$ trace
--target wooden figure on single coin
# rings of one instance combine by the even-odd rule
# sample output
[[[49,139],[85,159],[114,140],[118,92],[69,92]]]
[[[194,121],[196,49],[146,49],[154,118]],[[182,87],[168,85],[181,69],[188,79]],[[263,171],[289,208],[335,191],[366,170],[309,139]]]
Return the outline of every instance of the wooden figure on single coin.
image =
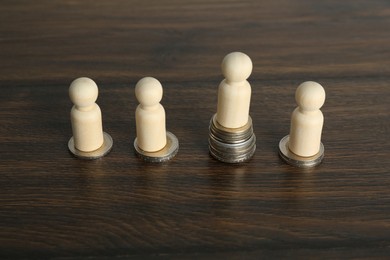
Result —
[[[321,163],[324,156],[324,147],[321,141],[321,137],[324,119],[323,115],[320,109],[324,105],[326,93],[323,87],[317,83],[312,81],[308,81],[301,84],[296,90],[295,97],[298,107],[293,112],[291,118],[290,134],[281,139],[279,146],[279,153],[282,159],[291,165],[299,167],[313,167]]]
[[[146,77],[137,82],[135,89],[135,95],[140,104],[137,106],[136,113],[136,132],[137,136],[134,142],[134,147],[137,155],[145,161],[152,162],[164,162],[169,160],[175,156],[179,148],[179,142],[175,135],[170,132],[166,131],[166,124],[165,111],[163,107],[160,103],[163,95],[163,89],[161,84],[157,79],[150,77]]]
[[[69,87],[69,96],[74,105],[71,110],[71,115],[70,113],[72,127],[73,137],[69,140],[68,145],[69,150],[77,157],[84,159],[96,159],[104,156],[111,150],[113,143],[111,136],[103,131],[101,110],[95,102],[98,96],[98,87],[94,81],[86,77],[82,77],[74,80]]]

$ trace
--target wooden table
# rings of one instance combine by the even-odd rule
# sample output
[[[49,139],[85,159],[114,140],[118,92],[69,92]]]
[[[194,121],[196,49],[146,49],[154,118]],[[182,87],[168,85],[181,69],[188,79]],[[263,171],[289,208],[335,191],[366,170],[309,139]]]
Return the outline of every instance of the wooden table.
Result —
[[[389,1],[314,1],[308,0],[286,1],[194,1],[165,0],[155,1],[46,1],[3,1],[0,8],[0,229],[0,257],[103,258],[149,257],[162,256],[168,258],[224,258],[389,257],[390,251],[390,7]],[[216,112],[217,88],[222,78],[220,66],[223,56],[232,51],[243,51],[253,59],[251,115],[253,119],[258,148],[252,160],[240,165],[222,164],[208,155],[208,126],[211,116]],[[307,80],[319,81],[326,89],[327,99],[322,109],[325,119],[322,140],[325,146],[325,159],[320,166],[309,171],[294,168],[283,163],[276,152],[279,140],[289,132],[290,115],[295,106],[294,93],[297,86]],[[162,165],[145,164],[135,156],[132,144],[135,137],[134,113],[137,103],[134,94],[135,83],[144,76],[155,76],[164,86],[163,104],[167,114],[167,128],[180,139],[180,151],[172,161]],[[90,77],[97,82],[100,92],[98,103],[102,109],[104,129],[114,138],[114,148],[108,156],[94,162],[75,159],[67,150],[67,142],[72,135],[69,117],[71,105],[67,92],[71,80],[81,76]]]

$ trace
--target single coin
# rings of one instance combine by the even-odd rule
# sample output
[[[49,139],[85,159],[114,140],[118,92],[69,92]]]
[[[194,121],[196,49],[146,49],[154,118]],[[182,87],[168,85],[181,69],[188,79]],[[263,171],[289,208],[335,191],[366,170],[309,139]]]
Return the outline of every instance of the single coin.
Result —
[[[154,152],[147,152],[140,149],[137,143],[137,138],[135,138],[134,142],[134,146],[136,154],[143,160],[147,162],[159,163],[167,161],[174,157],[177,153],[179,149],[179,144],[178,140],[176,136],[170,132],[166,132],[167,141],[166,146],[162,149],[158,151]]]
[[[104,138],[102,146],[96,150],[89,152],[84,152],[77,149],[74,145],[74,139],[75,138],[71,137],[68,143],[68,147],[71,153],[75,156],[82,159],[91,160],[100,158],[104,156],[110,152],[112,148],[113,144],[113,140],[111,136],[105,132],[103,132],[103,138]]]
[[[320,144],[320,148],[319,152],[315,155],[309,157],[305,157],[299,156],[290,151],[289,147],[288,146],[289,139],[289,135],[287,135],[280,140],[279,145],[279,154],[282,159],[287,163],[291,165],[296,167],[307,168],[313,167],[318,165],[321,163],[324,156],[324,147],[322,143]]]
[[[246,124],[244,126],[237,128],[227,128],[219,124],[219,123],[217,120],[216,114],[214,114],[211,120],[214,125],[217,129],[219,129],[227,134],[231,133],[238,134],[248,131],[246,130],[252,126],[252,120],[250,116],[248,116],[248,120]]]

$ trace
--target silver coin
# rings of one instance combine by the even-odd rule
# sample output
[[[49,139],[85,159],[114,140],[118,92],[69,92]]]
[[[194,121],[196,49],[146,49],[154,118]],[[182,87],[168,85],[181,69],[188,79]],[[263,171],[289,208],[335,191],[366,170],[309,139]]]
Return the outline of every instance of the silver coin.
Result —
[[[91,160],[100,158],[104,156],[110,152],[112,148],[113,144],[113,140],[111,136],[105,132],[103,132],[103,136],[104,140],[102,146],[96,150],[89,152],[84,152],[77,149],[74,144],[74,139],[75,138],[71,137],[68,143],[68,147],[71,153],[75,156],[79,158],[84,159]]]
[[[214,126],[218,129],[225,134],[229,134],[236,135],[246,132],[248,128],[250,128],[252,125],[252,120],[250,116],[248,116],[248,122],[244,126],[237,128],[227,128],[219,124],[216,117],[217,114],[214,114],[211,120]]]
[[[143,160],[147,162],[158,163],[164,162],[169,160],[174,157],[177,153],[179,149],[179,144],[178,140],[176,136],[170,132],[166,132],[167,141],[166,146],[162,149],[158,151],[154,152],[147,152],[140,149],[137,143],[137,138],[135,138],[134,142],[134,146],[136,154]]]
[[[289,139],[289,135],[287,135],[280,140],[279,145],[279,154],[282,159],[287,163],[293,166],[304,168],[308,168],[313,167],[318,165],[322,162],[324,155],[324,147],[322,143],[320,143],[320,148],[319,152],[315,155],[309,157],[305,157],[299,156],[290,151],[289,147],[288,146]]]

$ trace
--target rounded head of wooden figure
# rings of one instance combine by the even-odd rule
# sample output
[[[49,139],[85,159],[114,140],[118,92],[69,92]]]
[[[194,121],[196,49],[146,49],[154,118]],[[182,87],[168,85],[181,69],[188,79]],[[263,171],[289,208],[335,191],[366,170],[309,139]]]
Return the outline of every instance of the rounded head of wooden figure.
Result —
[[[145,77],[138,81],[136,85],[135,90],[135,94],[138,101],[143,107],[153,106],[159,104],[162,98],[163,94],[163,89],[161,83],[156,79],[152,77]]]
[[[82,77],[74,80],[71,84],[69,88],[69,95],[72,102],[78,107],[85,107],[92,106],[95,102],[97,100],[98,94],[98,88],[96,84],[92,79],[86,77]]]
[[[250,76],[252,72],[253,66],[252,62],[249,56],[241,52],[232,52],[224,57],[224,58],[221,65],[223,75],[228,82],[241,82],[246,80]]]
[[[323,105],[325,101],[326,94],[324,88],[318,83],[312,81],[309,81],[302,83],[297,89],[295,94],[295,98],[297,103],[301,110],[306,111],[314,111],[320,109]]]

